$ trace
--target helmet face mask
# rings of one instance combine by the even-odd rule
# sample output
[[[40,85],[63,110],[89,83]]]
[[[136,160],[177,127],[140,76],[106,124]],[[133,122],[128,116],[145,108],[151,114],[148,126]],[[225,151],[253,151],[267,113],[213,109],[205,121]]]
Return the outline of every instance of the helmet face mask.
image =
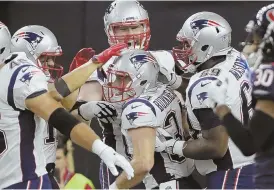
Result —
[[[150,30],[150,26],[148,14],[147,12],[139,2],[134,0],[122,1],[117,0],[113,2],[108,8],[105,14],[104,19],[105,31],[108,37],[108,41],[110,45],[114,45],[121,42],[127,43],[131,49],[144,49],[144,50],[148,49],[149,43],[151,37]]]
[[[142,50],[127,50],[122,52],[121,56],[115,59],[112,65],[110,65],[107,71],[107,78],[104,83],[103,88],[104,99],[110,102],[123,102],[133,98],[138,97],[145,91],[149,89],[153,89],[156,85],[158,77],[159,70],[159,66],[157,61],[149,52]]]
[[[147,49],[149,45],[150,35],[150,30],[149,21],[147,20],[143,20],[141,21],[126,22],[120,23],[116,23],[110,24],[107,31],[106,32],[108,36],[110,44],[113,45],[118,43],[123,42],[128,44],[130,48],[135,49]]]
[[[18,30],[13,36],[11,41],[12,43],[12,52],[25,52],[28,58],[34,62],[39,67],[43,70],[48,79],[48,82],[52,82],[58,78],[63,74],[63,67],[55,63],[55,56],[62,56],[62,50],[58,43],[56,38],[54,34],[48,29],[42,26],[36,25],[29,25],[31,26],[26,26]]]
[[[59,64],[56,63],[56,56],[42,55],[37,59],[37,66],[44,72],[48,79],[48,82],[52,83],[53,82],[57,79],[61,77],[63,73],[63,67]]]
[[[115,69],[109,68],[107,71],[107,80],[103,86],[102,85],[104,99],[110,102],[114,103],[119,102],[123,102],[132,98],[136,95],[136,93],[132,87],[132,80],[129,73],[122,71],[117,70]]]
[[[178,46],[174,46],[172,51],[173,53],[173,57],[175,58],[177,66],[178,66],[180,70],[185,71],[187,71],[189,67],[189,66],[193,65],[197,61],[197,57],[193,51],[192,44],[191,46],[191,41],[187,38],[177,38],[178,42],[179,40],[179,44]]]

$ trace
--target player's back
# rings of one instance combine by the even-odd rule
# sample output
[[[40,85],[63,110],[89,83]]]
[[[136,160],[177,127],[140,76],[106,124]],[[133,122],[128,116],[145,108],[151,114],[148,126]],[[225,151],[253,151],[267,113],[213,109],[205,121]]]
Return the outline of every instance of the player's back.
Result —
[[[246,124],[252,115],[253,111],[251,104],[252,99],[251,94],[251,85],[248,78],[249,67],[245,60],[238,51],[233,49],[227,56],[225,60],[211,68],[207,69],[195,74],[190,80],[187,90],[186,103],[190,127],[193,130],[194,138],[201,138],[201,126],[195,114],[195,110],[214,107],[213,102],[210,101],[207,96],[207,84],[214,80],[218,80],[225,82],[226,78],[230,78],[225,101],[227,105],[231,108],[232,113],[241,121]],[[205,174],[221,169],[225,169],[236,168],[253,163],[253,156],[245,157],[233,142],[231,139],[229,139],[228,150],[224,157],[220,159],[208,160],[195,160],[195,165],[200,173]]]
[[[145,93],[138,98],[135,98],[127,102],[124,106],[122,117],[122,130],[125,135],[127,152],[131,156],[133,152],[132,143],[127,135],[126,130],[138,126],[149,126],[157,128],[157,135],[160,139],[167,140],[169,139],[162,139],[169,135],[163,133],[167,133],[174,138],[183,140],[182,123],[182,115],[181,117],[182,109],[179,99],[173,91],[165,85],[161,84],[157,88],[157,90],[154,89]],[[154,165],[150,172],[151,176],[147,176],[144,181],[146,188],[152,188],[158,186],[159,183],[168,181],[175,177],[177,179],[189,176],[194,169],[194,164],[193,160],[175,155],[171,155],[164,152],[155,152],[154,159]]]
[[[25,99],[29,96],[47,89],[47,86],[43,85],[44,79],[46,82],[46,78],[42,71],[38,68],[28,59],[24,53],[14,53],[5,61],[5,65],[0,70],[0,79],[1,83],[0,94],[0,156],[0,188],[8,187],[8,186],[46,174],[45,165],[45,161],[43,153],[43,129],[46,125],[46,122],[42,119],[34,115],[33,113],[26,109],[25,103]]]

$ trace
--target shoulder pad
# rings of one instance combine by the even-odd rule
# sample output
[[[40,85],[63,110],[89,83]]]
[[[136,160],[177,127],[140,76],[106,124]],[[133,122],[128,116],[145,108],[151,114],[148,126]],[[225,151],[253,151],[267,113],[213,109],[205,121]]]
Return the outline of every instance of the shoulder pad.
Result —
[[[213,76],[208,76],[206,77],[199,78],[196,80],[191,82],[188,87],[186,91],[187,100],[188,100],[190,105],[192,109],[208,108],[212,108],[212,107],[214,103],[208,98],[208,90],[207,85],[213,81],[218,79],[217,77]]]
[[[128,102],[123,106],[122,119],[122,128],[125,129],[135,128],[142,127],[157,127],[159,126],[158,121],[156,115],[156,110],[152,103],[145,99],[137,98],[132,100]]]
[[[156,58],[158,62],[160,67],[164,67],[167,70],[171,72],[172,70],[174,73],[175,61],[172,55],[169,51],[161,50],[159,51],[151,51],[150,53]]]
[[[47,87],[48,81],[47,83],[47,78],[44,73],[40,69],[33,65],[22,65],[17,68],[14,72],[10,80],[9,90],[13,90],[13,97],[9,97],[14,99],[15,106],[20,109],[24,110],[26,108],[25,105],[25,100],[31,95],[38,92],[47,91]]]

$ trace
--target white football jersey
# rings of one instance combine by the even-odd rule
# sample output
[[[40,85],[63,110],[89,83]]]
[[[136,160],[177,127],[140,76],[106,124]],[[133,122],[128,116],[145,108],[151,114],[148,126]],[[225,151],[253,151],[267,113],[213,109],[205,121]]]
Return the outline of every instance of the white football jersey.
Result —
[[[157,129],[157,136],[163,140],[170,140],[168,139],[163,139],[163,131],[169,134],[173,139],[183,140],[182,121],[182,106],[179,99],[172,89],[168,88],[160,82],[156,90],[149,90],[141,95],[140,97],[129,100],[123,107],[122,118],[122,133],[124,134],[126,141],[127,154],[132,155],[133,153],[133,149],[131,140],[127,133],[128,130],[131,129],[145,126],[155,128]],[[154,180],[152,181],[151,177],[147,177],[143,182],[145,183],[147,189],[153,188],[159,185],[159,183],[165,182],[171,180],[172,177],[176,179],[189,176],[194,171],[194,160],[183,157],[179,157],[178,155],[171,155],[165,152],[155,152],[155,163],[148,176],[153,176]]]
[[[225,61],[222,62],[209,69],[201,71],[192,76],[186,90],[186,104],[188,115],[188,119],[193,137],[194,138],[202,138],[201,131],[201,125],[193,111],[205,108],[214,108],[214,103],[208,97],[207,86],[210,82],[217,79],[224,82],[226,78],[230,78],[226,96],[226,104],[230,107],[232,112],[235,117],[244,123],[247,123],[253,112],[251,105],[251,85],[248,76],[249,67],[244,57],[236,50],[232,49],[228,54]],[[208,160],[195,160],[195,166],[200,173],[204,175],[219,169],[225,169],[236,168],[253,163],[253,156],[245,157],[230,138],[229,140],[228,151],[222,159]]]
[[[0,79],[1,83],[0,94],[0,170],[0,189],[7,187],[14,184],[41,176],[47,173],[45,168],[46,164],[43,152],[43,135],[44,129],[47,125],[45,121],[31,112],[26,108],[25,101],[27,97],[40,94],[47,92],[47,79],[43,72],[33,63],[26,57],[25,53],[13,53],[6,61],[4,66],[0,70]]]
[[[114,105],[118,113],[118,117],[117,117],[116,121],[110,124],[101,123],[99,120],[100,125],[103,129],[104,142],[108,145],[115,149],[118,153],[123,155],[126,156],[126,155],[123,136],[121,132],[121,117],[120,117],[122,110],[122,105],[118,103],[116,103],[112,105]],[[150,51],[151,54],[156,58],[158,63],[160,64],[162,68],[164,67],[168,72],[175,75],[175,71],[174,70],[175,64],[174,59],[171,53],[167,51],[161,51],[163,50],[159,51]],[[94,71],[88,80],[89,81],[97,81],[101,84],[103,84],[106,77],[106,75],[104,71],[107,71],[108,67],[113,63],[117,56],[113,56],[112,58],[108,60],[108,62],[103,65],[103,71],[98,70]]]

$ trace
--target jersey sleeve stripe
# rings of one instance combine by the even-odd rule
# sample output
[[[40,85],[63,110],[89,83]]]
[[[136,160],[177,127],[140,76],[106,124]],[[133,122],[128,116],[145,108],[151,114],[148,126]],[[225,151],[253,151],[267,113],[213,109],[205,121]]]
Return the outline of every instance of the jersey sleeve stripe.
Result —
[[[200,83],[201,81],[206,80],[215,80],[218,78],[214,77],[205,77],[201,78],[194,82],[190,87],[188,91],[188,96],[190,104],[191,104],[192,106],[191,101],[192,92],[196,85]]]
[[[123,110],[129,105],[132,103],[137,102],[143,103],[144,104],[151,108],[151,109],[155,116],[156,116],[156,111],[154,107],[148,100],[144,99],[140,99],[136,98],[137,99],[133,99],[129,101],[123,106]]]
[[[17,109],[15,105],[13,91],[16,80],[19,73],[22,68],[27,67],[33,66],[34,67],[33,65],[23,65],[19,67],[18,67],[12,75],[10,81],[8,88],[7,99],[8,103],[14,110],[19,111],[21,110],[18,107]]]

